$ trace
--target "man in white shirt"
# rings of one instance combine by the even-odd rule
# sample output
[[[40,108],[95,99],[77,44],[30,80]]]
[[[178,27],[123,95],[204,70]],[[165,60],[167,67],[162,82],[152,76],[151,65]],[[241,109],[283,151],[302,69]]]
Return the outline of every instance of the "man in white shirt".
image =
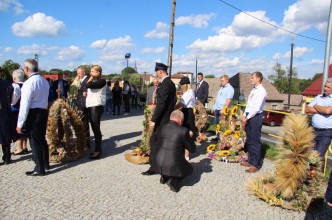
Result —
[[[239,165],[250,168],[245,171],[248,173],[254,173],[260,170],[262,166],[263,161],[261,153],[261,145],[260,141],[262,124],[263,124],[263,117],[262,115],[266,100],[267,93],[265,89],[262,85],[263,76],[261,72],[255,72],[251,74],[251,84],[255,86],[250,93],[248,99],[247,105],[245,110],[244,115],[241,120],[245,126],[246,134],[246,140],[245,147],[248,152],[248,162],[244,162]]]
[[[24,72],[28,78],[23,85],[21,90],[22,92],[18,120],[16,129],[18,133],[22,133],[22,128],[25,123],[26,127],[26,130],[32,150],[34,161],[36,165],[33,171],[26,172],[26,175],[31,176],[43,176],[46,174],[45,169],[49,169],[49,156],[48,145],[45,138],[46,134],[47,125],[48,117],[48,106],[49,84],[47,80],[42,76],[38,72],[38,64],[36,60],[32,59],[27,59],[24,63]]]

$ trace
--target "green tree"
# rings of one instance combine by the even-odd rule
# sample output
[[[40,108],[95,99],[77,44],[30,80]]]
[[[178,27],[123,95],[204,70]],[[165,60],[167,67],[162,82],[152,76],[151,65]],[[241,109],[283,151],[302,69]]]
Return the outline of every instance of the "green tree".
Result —
[[[283,68],[281,64],[277,62],[275,66],[273,66],[272,71],[273,69],[273,74],[268,76],[268,78],[270,81],[276,88],[280,93],[288,93],[289,89],[289,80],[290,70],[288,66],[285,70],[285,68]],[[298,87],[299,83],[299,81],[297,78],[297,72],[296,68],[293,68],[292,73],[291,92],[291,93],[295,94],[299,94],[300,92]]]
[[[215,78],[215,75],[211,74],[207,75],[205,75],[205,78]]]
[[[2,66],[2,73],[1,77],[6,80],[8,80],[12,79],[11,75],[13,71],[21,67],[20,66],[20,65],[11,60],[7,60]]]
[[[125,80],[129,80],[130,76],[128,75],[135,73],[136,73],[135,69],[131,67],[127,67],[123,69],[121,73],[123,79]]]

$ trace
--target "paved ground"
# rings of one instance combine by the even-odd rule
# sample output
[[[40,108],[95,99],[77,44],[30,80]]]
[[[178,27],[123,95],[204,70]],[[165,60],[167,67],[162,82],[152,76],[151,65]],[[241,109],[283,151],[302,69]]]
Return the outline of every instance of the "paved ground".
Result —
[[[88,155],[77,161],[66,164],[54,164],[46,177],[27,177],[24,172],[31,170],[34,165],[31,159],[31,154],[22,156],[13,156],[13,164],[0,166],[0,219],[141,219],[279,219],[332,219],[332,210],[321,203],[317,206],[312,205],[307,212],[298,212],[286,210],[276,207],[272,207],[246,191],[245,184],[249,177],[261,174],[246,174],[243,167],[238,164],[228,164],[208,159],[204,154],[203,146],[199,146],[191,161],[194,168],[194,174],[183,181],[183,186],[179,193],[171,192],[167,186],[159,184],[159,176],[143,176],[139,173],[148,169],[148,165],[134,165],[125,160],[124,155],[130,147],[135,146],[139,143],[141,133],[143,116],[141,110],[135,110],[131,116],[116,116],[104,115],[102,123],[103,143],[103,158],[96,161],[89,161]],[[261,172],[268,172],[273,170],[273,162],[265,160]]]

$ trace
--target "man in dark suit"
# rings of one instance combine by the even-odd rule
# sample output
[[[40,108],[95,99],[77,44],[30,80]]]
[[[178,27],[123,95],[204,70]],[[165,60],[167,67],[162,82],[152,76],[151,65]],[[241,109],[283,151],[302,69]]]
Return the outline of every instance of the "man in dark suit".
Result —
[[[209,92],[209,84],[205,81],[203,79],[203,73],[199,72],[197,75],[198,83],[197,82],[196,93],[196,100],[199,100],[204,106],[207,102],[207,100]]]
[[[4,163],[5,164],[9,164],[11,161],[11,156],[10,149],[11,143],[15,141],[18,137],[15,130],[16,125],[15,124],[15,118],[11,110],[10,101],[11,103],[11,95],[12,91],[11,82],[6,80],[1,79],[1,66],[0,68],[0,119],[1,117],[0,124],[0,144],[2,147],[3,154],[2,159]]]
[[[77,76],[80,80],[80,85],[77,91],[77,95],[76,104],[79,110],[83,112],[84,117],[83,120],[87,142],[87,148],[90,148],[90,140],[89,123],[89,119],[88,110],[86,107],[86,103],[87,89],[86,84],[89,78],[86,74],[84,66],[79,66],[77,70]]]
[[[190,153],[194,153],[196,149],[195,143],[192,137],[193,133],[189,129],[181,126],[183,122],[184,116],[180,110],[176,110],[171,113],[170,120],[166,125],[160,126],[157,130],[157,134],[158,138],[154,144],[154,145],[158,145],[158,149],[156,150],[155,155],[151,163],[152,170],[161,175],[160,181],[161,185],[167,183],[172,191],[177,192],[180,190],[179,184],[180,180],[185,177],[192,174],[193,169],[189,162],[185,159],[184,152],[186,148]]]
[[[170,119],[170,115],[173,110],[177,100],[176,93],[176,89],[175,85],[172,80],[168,76],[167,69],[168,67],[164,64],[160,63],[156,63],[155,71],[160,83],[157,89],[157,98],[155,111],[149,124],[150,129],[153,129],[154,131],[151,136],[151,143],[155,143],[155,139],[157,138],[156,132],[155,132],[158,127],[167,123]],[[150,160],[150,164],[155,151],[158,146],[151,144]],[[152,175],[156,173],[150,169],[142,173],[142,175]]]
[[[58,73],[58,80],[55,80],[52,85],[52,89],[56,95],[57,99],[60,94],[60,97],[66,99],[68,94],[69,88],[70,90],[70,86],[68,82],[69,81],[67,81],[63,79],[63,75],[60,73]]]

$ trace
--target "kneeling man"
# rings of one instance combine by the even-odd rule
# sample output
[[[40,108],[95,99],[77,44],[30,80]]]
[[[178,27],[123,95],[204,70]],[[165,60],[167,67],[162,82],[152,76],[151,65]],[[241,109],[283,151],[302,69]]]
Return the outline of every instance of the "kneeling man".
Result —
[[[180,110],[176,110],[171,113],[170,117],[170,121],[166,124],[162,126],[157,129],[157,135],[156,142],[154,146],[158,146],[157,149],[156,155],[151,162],[152,169],[157,173],[161,174],[160,183],[163,184],[167,184],[173,192],[178,192],[180,188],[179,185],[180,180],[185,177],[192,174],[193,169],[189,162],[186,160],[184,154],[186,148],[190,153],[194,153],[196,149],[195,143],[192,137],[193,133],[186,128],[181,126],[184,118],[183,114]]]

